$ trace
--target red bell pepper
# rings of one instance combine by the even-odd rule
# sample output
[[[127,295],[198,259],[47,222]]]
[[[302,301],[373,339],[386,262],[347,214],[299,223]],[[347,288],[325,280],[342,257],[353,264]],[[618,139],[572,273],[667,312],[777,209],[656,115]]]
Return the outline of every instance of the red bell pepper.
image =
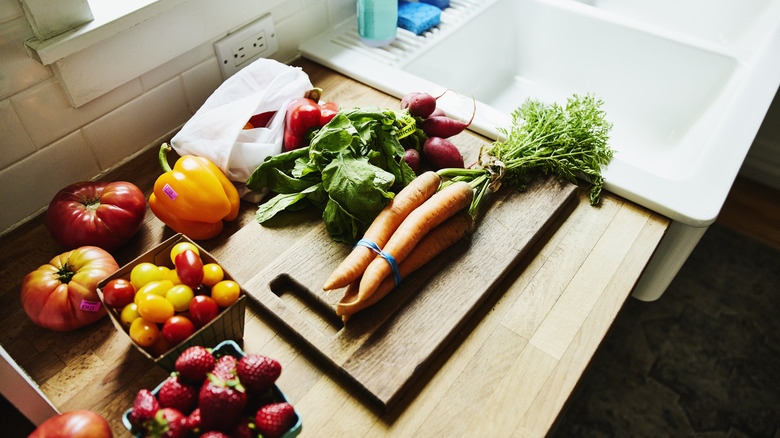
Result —
[[[286,113],[284,137],[284,150],[289,151],[306,146],[307,142],[307,137],[311,130],[320,128],[326,124],[335,116],[339,109],[338,105],[332,102],[320,104],[318,102],[321,90],[315,89],[308,93],[307,97],[301,98],[294,101],[289,105]]]

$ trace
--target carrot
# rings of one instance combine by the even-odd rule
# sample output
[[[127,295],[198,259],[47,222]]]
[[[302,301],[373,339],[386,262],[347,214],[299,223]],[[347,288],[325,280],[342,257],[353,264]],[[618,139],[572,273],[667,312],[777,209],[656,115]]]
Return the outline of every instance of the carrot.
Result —
[[[473,197],[473,191],[470,184],[458,181],[442,189],[408,215],[406,219],[400,224],[388,241],[381,249],[392,256],[397,263],[401,263],[427,233],[459,211],[469,206]],[[359,294],[367,296],[377,289],[379,285],[392,271],[389,263],[382,257],[375,257],[367,267],[360,281]]]
[[[364,234],[363,238],[376,243],[379,248],[383,247],[396,229],[409,214],[434,194],[439,186],[440,178],[436,172],[430,171],[422,174],[414,179],[395,196],[378,215]],[[358,244],[345,259],[330,275],[323,286],[323,290],[332,290],[346,286],[358,278],[376,255],[371,249]]]
[[[465,236],[471,228],[473,222],[471,217],[466,211],[462,211],[435,228],[422,239],[399,266],[399,271],[402,277],[407,276],[424,265],[447,248]],[[381,282],[379,286],[371,295],[367,296],[359,294],[359,281],[352,282],[345,293],[335,309],[345,323],[351,315],[376,303],[389,293],[396,286],[392,277],[388,276]]]

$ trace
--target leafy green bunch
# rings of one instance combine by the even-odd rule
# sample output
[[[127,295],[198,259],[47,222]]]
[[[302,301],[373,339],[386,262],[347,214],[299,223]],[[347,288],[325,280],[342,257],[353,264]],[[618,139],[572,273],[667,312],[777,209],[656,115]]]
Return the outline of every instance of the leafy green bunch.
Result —
[[[599,108],[604,103],[591,95],[581,97],[574,94],[563,107],[555,103],[545,104],[535,99],[527,99],[512,115],[512,125],[509,130],[499,128],[499,133],[507,140],[495,142],[484,151],[488,158],[483,165],[468,169],[442,169],[439,175],[452,177],[452,181],[461,180],[469,182],[477,191],[470,209],[472,215],[476,214],[484,194],[498,176],[503,183],[523,191],[526,187],[527,175],[531,173],[551,174],[573,183],[579,178],[587,180],[591,185],[589,198],[592,205],[598,205],[604,180],[600,170],[613,159],[614,153],[608,145],[609,133],[613,125],[605,120],[605,112]]]
[[[277,194],[259,206],[256,215],[257,220],[262,223],[284,210],[298,210],[312,205],[323,211],[323,219],[330,236],[337,241],[354,244],[365,231],[384,206],[394,197],[394,192],[405,186],[415,177],[415,173],[403,160],[404,148],[395,134],[405,126],[395,111],[367,105],[340,112],[327,124],[315,133],[309,146],[269,157],[253,172],[245,185],[256,193],[267,189]]]

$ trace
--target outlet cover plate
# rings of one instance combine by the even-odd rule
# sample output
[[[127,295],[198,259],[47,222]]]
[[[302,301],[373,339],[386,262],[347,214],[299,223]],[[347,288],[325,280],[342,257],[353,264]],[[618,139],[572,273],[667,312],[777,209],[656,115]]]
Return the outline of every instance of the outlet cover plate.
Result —
[[[266,14],[260,18],[215,42],[214,46],[223,80],[228,78],[253,61],[261,57],[268,57],[278,50],[278,43],[271,14]]]

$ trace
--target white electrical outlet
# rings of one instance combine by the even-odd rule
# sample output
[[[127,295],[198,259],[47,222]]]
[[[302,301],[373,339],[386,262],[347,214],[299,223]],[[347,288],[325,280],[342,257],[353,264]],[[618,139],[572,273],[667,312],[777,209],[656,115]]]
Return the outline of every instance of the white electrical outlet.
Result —
[[[275,33],[271,14],[267,14],[262,17],[214,43],[215,49],[223,79],[228,78],[253,61],[261,57],[268,57],[278,50],[278,44]]]

